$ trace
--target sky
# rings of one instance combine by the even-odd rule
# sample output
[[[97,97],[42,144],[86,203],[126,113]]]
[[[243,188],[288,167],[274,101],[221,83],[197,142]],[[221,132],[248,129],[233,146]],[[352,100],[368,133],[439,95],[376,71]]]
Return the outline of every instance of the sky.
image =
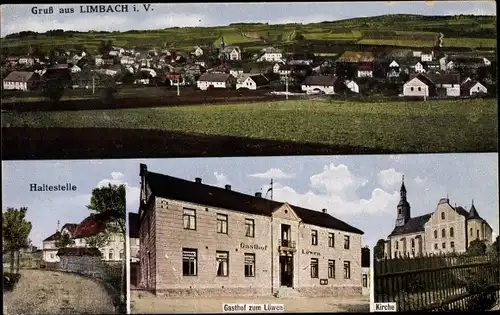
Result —
[[[496,15],[496,1],[422,1],[406,2],[400,1],[368,2],[353,2],[283,3],[224,3],[152,4],[149,10],[145,10],[142,3],[136,5],[138,12],[133,11],[131,2],[128,13],[94,13],[90,14],[80,13],[80,5],[53,5],[54,14],[32,14],[32,7],[48,9],[51,5],[1,5],[1,36],[22,31],[30,31],[44,32],[50,29],[59,29],[81,31],[95,30],[116,31],[155,29],[161,29],[171,27],[218,26],[241,22],[258,22],[274,24],[291,23],[304,23],[330,21],[359,17],[375,16],[389,14],[453,15],[460,14],[487,15]],[[60,8],[73,8],[75,13],[71,14],[58,14]]]
[[[27,218],[34,226],[30,236],[35,246],[41,245],[41,241],[56,231],[58,219],[63,224],[69,222],[78,223],[90,213],[85,206],[89,203],[92,188],[105,184],[125,184],[127,188],[127,211],[138,212],[140,184],[139,163],[145,163],[151,171],[190,180],[201,177],[204,183],[221,187],[230,183],[232,190],[252,195],[262,190],[264,196],[273,178],[273,199],[319,211],[325,207],[329,214],[364,231],[363,245],[374,246],[378,239],[387,237],[394,227],[401,180],[404,175],[412,217],[434,212],[439,199],[448,196],[451,204],[470,209],[472,198],[480,215],[490,223],[496,236],[499,230],[498,154],[468,154],[378,155],[350,156],[252,157],[232,158],[143,159],[61,161],[3,161],[3,212],[8,207],[28,206]],[[77,192],[29,192],[29,183],[42,183],[53,184],[70,182],[78,187]]]

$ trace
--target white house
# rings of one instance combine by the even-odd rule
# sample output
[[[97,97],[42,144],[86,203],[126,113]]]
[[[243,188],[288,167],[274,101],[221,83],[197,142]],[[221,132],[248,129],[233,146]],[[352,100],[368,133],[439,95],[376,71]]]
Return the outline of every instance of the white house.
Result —
[[[362,62],[358,64],[357,73],[357,75],[359,78],[364,77],[373,77],[373,63],[369,62]]]
[[[95,65],[98,66],[103,65],[104,61],[103,60],[103,56],[101,55],[97,55],[94,57],[95,63]]]
[[[201,90],[206,90],[210,88],[226,89],[234,87],[236,83],[236,78],[230,74],[220,73],[203,73],[199,78],[197,82],[197,88]]]
[[[73,65],[70,69],[71,73],[77,73],[82,71],[82,70],[79,66],[75,65]]]
[[[20,57],[18,61],[19,64],[29,66],[35,65],[34,64],[35,61],[34,58],[28,57]]]
[[[204,52],[202,48],[198,46],[196,46],[195,48],[194,46],[194,50],[193,54],[198,57],[202,56]]]
[[[422,62],[428,62],[433,61],[434,53],[433,51],[429,51],[427,52],[421,52],[421,53],[420,57]]]
[[[260,56],[257,60],[257,62],[274,62],[281,61],[283,57],[282,51],[273,47],[267,47],[262,50],[262,54]]]
[[[279,73],[280,69],[284,67],[285,65],[286,64],[282,61],[278,61],[280,62],[275,63],[273,67],[273,72],[275,73]]]
[[[355,93],[359,93],[360,89],[359,90],[359,85],[354,81],[350,80],[346,80],[344,83],[347,88],[351,91]]]
[[[149,68],[141,68],[140,71],[142,72],[146,72],[148,73],[150,77],[155,77],[157,76],[157,72],[153,69]]]
[[[237,77],[243,74],[243,70],[239,69],[231,69],[229,70],[229,74],[230,74],[236,78],[239,78]]]
[[[458,75],[448,74],[442,74],[438,75],[427,75],[426,77],[430,79],[433,83],[438,92],[444,92],[438,94],[443,94],[447,96],[460,96],[460,81]]]
[[[120,63],[124,65],[131,65],[135,63],[135,58],[131,56],[122,56],[120,60]]]
[[[440,69],[444,71],[447,70],[448,57],[446,54],[445,56],[439,59]]]
[[[469,79],[465,81],[461,84],[461,90],[462,94],[468,96],[472,96],[476,94],[487,94],[487,89],[484,85],[479,82]]]
[[[318,75],[314,76],[308,76],[304,81],[301,86],[301,90],[307,93],[313,93],[318,92],[326,94],[335,94],[335,86],[337,81],[337,77],[333,75]]]
[[[484,64],[487,66],[491,66],[491,61],[486,58],[483,58]]]
[[[401,68],[399,63],[395,60],[393,60],[389,65],[389,69],[387,73],[387,76],[390,77],[397,77],[399,76],[401,72]]]
[[[421,62],[417,62],[413,67],[416,73],[425,73],[426,71],[424,64]]]
[[[445,68],[445,70],[453,70],[455,68],[455,64],[454,61],[448,61],[450,62],[446,63]]]
[[[233,60],[241,60],[241,51],[239,47],[237,46],[228,46],[223,49],[222,49],[221,53],[226,59]]]
[[[417,75],[412,78],[407,82],[403,86],[403,96],[416,96],[427,97],[431,95],[431,90],[434,86],[432,81],[424,75]]]
[[[238,82],[236,85],[236,89],[243,89],[256,90],[265,86],[269,85],[269,82],[267,78],[260,74],[256,74],[258,75],[242,75],[238,78]]]
[[[6,90],[16,90],[27,91],[35,88],[40,81],[40,76],[34,72],[20,71],[13,71],[7,75],[3,80],[3,88]]]
[[[53,263],[53,262],[57,262],[59,261],[59,257],[57,256],[57,252],[59,248],[57,245],[57,241],[59,240],[61,234],[58,230],[56,232],[45,239],[43,240],[42,245],[42,257],[43,261]]]

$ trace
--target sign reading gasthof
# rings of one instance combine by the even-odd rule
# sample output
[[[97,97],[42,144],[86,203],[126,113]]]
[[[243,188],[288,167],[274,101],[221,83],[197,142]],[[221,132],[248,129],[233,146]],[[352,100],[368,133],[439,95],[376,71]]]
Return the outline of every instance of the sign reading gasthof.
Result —
[[[283,304],[273,304],[269,303],[259,304],[237,303],[232,303],[228,304],[224,303],[222,307],[222,312],[237,312],[241,313],[246,312],[253,312],[257,313],[268,312],[284,312],[285,309]]]
[[[378,312],[396,312],[397,310],[397,304],[394,302],[386,302],[384,303],[374,303],[374,306],[373,311]]]

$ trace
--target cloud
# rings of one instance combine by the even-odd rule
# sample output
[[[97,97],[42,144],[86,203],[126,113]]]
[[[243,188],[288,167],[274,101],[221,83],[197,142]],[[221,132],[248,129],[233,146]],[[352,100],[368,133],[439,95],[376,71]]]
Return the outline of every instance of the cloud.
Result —
[[[401,183],[403,173],[397,172],[394,168],[390,168],[390,169],[383,170],[379,172],[377,176],[379,182],[381,186],[387,189],[388,189],[392,188]]]
[[[369,181],[352,173],[347,166],[342,164],[336,165],[332,163],[324,167],[323,172],[310,176],[310,183],[308,191],[301,193],[290,187],[277,182],[273,187],[273,199],[278,201],[287,202],[299,206],[318,211],[325,208],[331,215],[358,215],[362,214],[379,215],[392,211],[393,206],[397,203],[399,196],[398,191],[390,192],[385,191],[381,188],[375,188],[369,192],[367,196],[363,197],[358,195],[358,189],[366,186]],[[266,192],[270,185],[266,185],[262,190]]]
[[[215,186],[224,187],[225,185],[229,185],[231,184],[227,176],[222,173],[214,172],[214,175],[216,179],[216,183]]]
[[[275,179],[294,178],[296,174],[290,173],[286,173],[280,169],[276,168],[270,168],[270,169],[263,173],[250,174],[249,177],[254,177],[264,179]]]
[[[425,183],[427,180],[426,178],[422,178],[418,176],[415,178],[414,179],[414,180],[417,185],[421,185]]]

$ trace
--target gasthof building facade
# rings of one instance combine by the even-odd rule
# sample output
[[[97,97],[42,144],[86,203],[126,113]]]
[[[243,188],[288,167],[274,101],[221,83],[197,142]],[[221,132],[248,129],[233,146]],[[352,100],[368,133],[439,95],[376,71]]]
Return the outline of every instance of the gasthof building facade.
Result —
[[[260,194],[248,195],[233,191],[230,186],[222,188],[202,184],[200,178],[190,181],[148,171],[146,165],[140,164],[141,186],[139,216],[139,287],[163,295],[257,295],[264,296],[276,294],[283,290],[293,290],[302,295],[345,296],[362,294],[361,244],[363,232],[323,211],[315,211],[263,198]]]

